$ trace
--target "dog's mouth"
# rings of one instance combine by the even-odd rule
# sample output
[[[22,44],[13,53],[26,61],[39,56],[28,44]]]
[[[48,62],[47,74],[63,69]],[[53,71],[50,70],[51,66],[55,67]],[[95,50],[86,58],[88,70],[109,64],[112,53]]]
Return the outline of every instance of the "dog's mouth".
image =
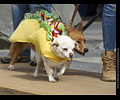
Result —
[[[81,52],[74,48],[74,51],[78,53],[83,56],[86,54],[83,52]]]

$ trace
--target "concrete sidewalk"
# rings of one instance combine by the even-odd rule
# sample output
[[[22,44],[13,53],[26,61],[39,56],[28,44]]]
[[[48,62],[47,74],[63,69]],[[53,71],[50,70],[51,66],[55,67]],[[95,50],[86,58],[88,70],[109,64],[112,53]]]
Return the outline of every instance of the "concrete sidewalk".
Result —
[[[70,70],[70,69],[66,71],[65,75],[61,76],[57,82],[56,83],[52,83],[48,82],[48,79],[45,71],[40,70],[39,77],[40,78],[35,78],[34,79],[33,74],[35,67],[30,67],[28,63],[16,63],[16,66],[15,71],[11,71],[7,70],[8,66],[8,64],[0,64],[0,87],[4,87],[6,88],[13,89],[29,93],[37,94],[42,95],[115,95],[116,93],[116,82],[105,82],[100,79],[101,78],[101,74],[100,73],[90,72],[75,70]]]

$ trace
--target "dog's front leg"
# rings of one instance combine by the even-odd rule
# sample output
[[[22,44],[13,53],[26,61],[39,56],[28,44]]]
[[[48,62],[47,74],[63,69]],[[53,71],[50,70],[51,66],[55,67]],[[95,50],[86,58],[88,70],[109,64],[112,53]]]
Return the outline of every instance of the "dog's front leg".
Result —
[[[57,71],[56,67],[53,67],[53,74],[55,79],[58,79],[57,72]]]
[[[49,65],[45,62],[44,63],[45,69],[47,73],[49,80],[49,82],[56,82],[55,78],[54,80],[52,73],[53,75],[53,72]]]
[[[70,65],[72,61],[73,60],[69,60],[67,61],[63,64],[61,66],[60,71],[61,72],[57,73],[57,77],[60,77],[58,76],[63,75]]]
[[[61,66],[60,71],[61,72],[57,73],[57,77],[59,77],[59,76],[64,74],[66,65],[66,63],[62,65]]]

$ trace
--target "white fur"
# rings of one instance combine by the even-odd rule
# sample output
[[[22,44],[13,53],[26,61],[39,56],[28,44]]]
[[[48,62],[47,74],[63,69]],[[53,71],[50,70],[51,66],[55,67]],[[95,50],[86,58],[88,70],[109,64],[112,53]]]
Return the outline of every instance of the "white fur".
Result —
[[[36,57],[37,65],[34,73],[34,77],[38,77],[38,72],[41,61],[45,62],[44,63],[44,67],[48,76],[49,82],[55,82],[57,81],[53,78],[58,78],[59,76],[64,74],[64,73],[71,63],[71,60],[67,61],[69,60],[64,60],[60,61],[57,63],[50,60],[46,58],[42,55],[41,59],[37,52],[36,50]],[[59,44],[59,46],[55,47],[57,46],[51,46],[51,51],[57,56],[63,58],[68,58],[71,56],[68,54],[72,53],[73,55],[73,51],[72,51],[75,45],[75,41],[73,41],[70,37],[66,36],[60,36],[54,40],[53,43],[53,44],[57,41]],[[60,66],[60,72],[57,73],[56,68],[58,66]],[[67,48],[69,50],[65,51],[63,50],[63,48]]]
[[[59,46],[58,47],[52,46],[51,47],[51,51],[56,55],[59,57],[64,58],[68,58],[71,56],[69,55],[70,53],[75,54],[73,53],[73,49],[75,46],[75,41],[73,41],[70,37],[63,35],[62,35],[57,38],[55,38],[54,42],[53,40],[53,44],[57,42],[59,43]],[[62,49],[66,48],[69,50],[66,51]]]
[[[15,69],[14,65],[9,65],[8,70],[12,71],[13,70]]]

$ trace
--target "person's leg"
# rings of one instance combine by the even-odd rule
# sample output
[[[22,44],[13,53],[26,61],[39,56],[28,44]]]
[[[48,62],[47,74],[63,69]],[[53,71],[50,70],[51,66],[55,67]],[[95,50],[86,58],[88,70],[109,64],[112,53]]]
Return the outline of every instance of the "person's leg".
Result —
[[[24,17],[24,15],[25,13],[30,11],[29,5],[27,4],[13,4],[12,7],[12,14],[13,24],[13,28],[15,31],[21,21]],[[22,55],[18,57],[16,61],[17,62],[22,60],[25,61],[23,60],[30,61],[30,49],[28,49],[30,48],[26,49],[20,54]],[[9,63],[11,61],[11,57],[10,53],[6,56],[1,58],[2,63]],[[26,57],[27,55],[29,57]],[[23,57],[24,55],[25,57]]]
[[[87,14],[87,10],[88,4],[80,4],[78,10],[79,13],[83,20],[86,18]]]
[[[116,4],[105,4],[104,6],[103,17],[102,22],[103,36],[103,40],[104,44],[105,54],[102,54],[103,65],[102,78],[103,80],[108,81],[115,81],[116,79],[116,55],[114,51],[114,50],[116,46]]]
[[[30,9],[28,4],[14,4],[12,7],[12,15],[13,21],[14,31],[16,29],[21,21],[24,17],[24,14],[30,12]],[[24,60],[22,61],[30,61],[30,48],[27,48],[23,51],[22,52],[20,55],[22,58],[20,58]]]
[[[29,4],[30,6],[30,12],[31,10],[34,14],[36,11],[45,10],[47,10],[50,14],[51,12],[51,5],[49,4]]]
[[[21,18],[20,10],[21,8],[21,4],[13,4],[12,7],[12,14],[13,24],[13,28],[15,31],[17,27],[22,19]]]
[[[103,27],[103,34],[104,48],[106,50],[114,50],[116,45],[116,5],[114,4],[106,4],[104,7],[103,18],[102,22],[104,23],[102,23]]]

